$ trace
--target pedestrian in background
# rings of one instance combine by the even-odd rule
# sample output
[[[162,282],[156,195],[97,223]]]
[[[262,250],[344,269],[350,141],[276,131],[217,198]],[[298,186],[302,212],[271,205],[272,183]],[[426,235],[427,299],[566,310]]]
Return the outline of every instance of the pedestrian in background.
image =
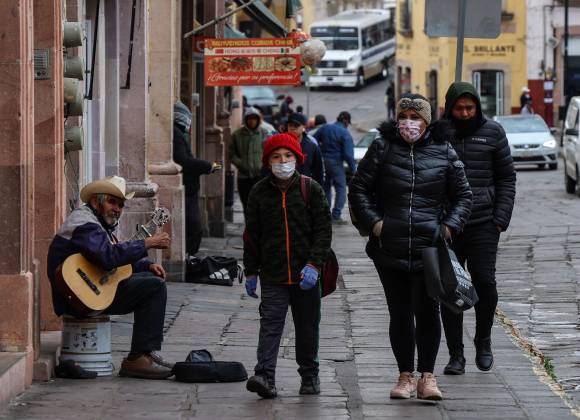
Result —
[[[174,106],[173,145],[173,160],[182,167],[183,182],[185,189],[185,210],[186,253],[190,256],[194,256],[199,250],[203,234],[199,204],[200,175],[209,174],[222,168],[221,164],[215,162],[213,163],[202,159],[198,159],[193,156],[189,133],[190,133],[192,114],[187,106],[178,100]]]
[[[237,180],[238,192],[245,212],[249,193],[252,188],[262,177],[261,175],[262,163],[261,157],[263,144],[268,136],[268,130],[260,125],[262,120],[259,111],[252,107],[249,107],[244,114],[244,125],[232,133],[231,142],[229,146],[229,154],[231,162],[238,169]]]
[[[332,209],[332,217],[333,223],[346,223],[341,217],[342,210],[346,201],[346,174],[343,162],[347,163],[353,175],[356,170],[356,165],[354,157],[354,147],[353,140],[347,128],[351,123],[351,117],[350,113],[346,111],[339,112],[336,123],[324,125],[317,130],[314,137],[318,142],[323,156],[325,168],[325,176],[324,189],[329,204],[332,205],[332,187],[334,187],[336,194],[334,205]]]
[[[520,108],[524,108],[524,107],[528,102],[532,103],[532,98],[530,89],[526,86],[523,86],[521,90],[522,92],[520,98]]]
[[[531,100],[528,100],[523,106],[520,111],[520,114],[527,115],[532,115],[535,113],[533,109]]]
[[[387,120],[390,121],[395,119],[395,109],[396,105],[395,94],[394,84],[391,80],[388,84],[385,94],[385,103],[387,111]]]
[[[262,160],[264,165],[271,170],[271,175],[256,184],[249,196],[244,237],[244,261],[246,280],[246,290],[249,296],[258,298],[256,291],[258,278],[261,286],[260,327],[255,374],[248,380],[246,388],[264,398],[276,398],[275,373],[279,347],[288,307],[292,310],[296,339],[296,359],[301,380],[300,394],[320,394],[318,350],[321,299],[319,285],[320,270],[330,251],[332,232],[329,209],[322,188],[315,182],[311,182],[307,203],[301,189],[301,176],[294,168],[304,162],[304,157],[295,136],[284,133],[272,136],[265,142]]]
[[[280,107],[280,117],[284,118],[288,116],[290,114],[294,112],[294,111],[291,107],[291,105],[294,101],[292,97],[293,96],[287,95],[284,99]]]
[[[484,117],[479,96],[474,86],[466,82],[456,82],[451,85],[446,95],[444,118],[450,120],[455,129],[455,135],[451,133],[452,143],[465,167],[468,180],[473,192],[473,209],[465,230],[455,239],[453,247],[461,264],[466,265],[480,300],[475,306],[476,323],[474,343],[476,352],[475,363],[479,370],[488,371],[493,367],[493,356],[491,348],[491,332],[498,299],[495,276],[495,266],[500,233],[508,228],[514,206],[516,175],[506,135],[500,124]],[[450,359],[444,370],[445,374],[459,375],[465,373],[465,364],[463,340],[463,314],[454,314],[443,306],[442,317]]]
[[[397,103],[397,122],[383,123],[379,128],[380,137],[371,144],[350,184],[349,199],[351,211],[361,227],[371,233],[366,249],[376,268],[385,293],[390,316],[389,337],[400,373],[397,383],[390,393],[390,398],[409,399],[416,392],[419,399],[438,400],[443,398],[433,374],[441,336],[439,304],[427,295],[421,250],[432,245],[441,228],[449,239],[461,232],[469,216],[471,204],[471,193],[461,161],[443,134],[442,124],[431,124],[431,107],[426,98],[416,94],[408,94]],[[415,346],[418,353],[417,371],[422,375],[417,382],[415,376]]]
[[[303,175],[309,176],[321,185],[324,185],[324,166],[321,152],[317,142],[313,137],[306,133],[305,129],[307,122],[306,116],[296,112],[289,116],[287,125],[288,129],[288,132],[296,136],[300,144],[304,158],[304,163],[297,166],[297,171]]]
[[[322,114],[317,114],[314,118],[313,125],[313,129],[312,127],[309,131],[310,136],[314,136],[318,129],[322,126],[327,123],[326,117]]]

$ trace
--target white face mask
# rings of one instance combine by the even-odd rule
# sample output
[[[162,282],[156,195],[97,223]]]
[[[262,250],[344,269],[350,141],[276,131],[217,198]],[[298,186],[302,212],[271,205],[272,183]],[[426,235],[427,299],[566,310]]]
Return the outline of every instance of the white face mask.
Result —
[[[294,174],[296,165],[296,161],[291,161],[284,163],[272,163],[272,172],[276,178],[278,178],[282,180],[286,180],[290,178]]]
[[[421,130],[421,121],[408,119],[398,121],[398,127],[400,135],[409,143],[413,143],[420,139],[423,133]]]

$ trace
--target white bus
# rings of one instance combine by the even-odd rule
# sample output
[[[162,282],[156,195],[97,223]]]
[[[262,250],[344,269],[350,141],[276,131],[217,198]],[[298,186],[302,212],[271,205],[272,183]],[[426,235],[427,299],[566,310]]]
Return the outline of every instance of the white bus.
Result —
[[[364,9],[345,11],[324,20],[313,23],[310,28],[310,33],[313,38],[318,38],[325,43],[327,50],[322,62],[318,66],[318,72],[310,76],[309,83],[311,87],[332,86],[361,88],[369,78],[377,76],[387,77],[388,68],[386,63],[395,55],[395,30],[392,10]]]

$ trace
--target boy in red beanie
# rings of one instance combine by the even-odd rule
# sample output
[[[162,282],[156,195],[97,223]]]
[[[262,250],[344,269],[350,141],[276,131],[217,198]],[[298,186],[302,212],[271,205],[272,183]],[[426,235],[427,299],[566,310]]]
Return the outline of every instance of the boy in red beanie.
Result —
[[[257,183],[249,194],[246,215],[246,230],[244,234],[244,261],[246,280],[246,290],[249,296],[257,298],[256,290],[259,277],[261,286],[260,327],[255,374],[248,380],[246,388],[264,398],[273,398],[277,396],[275,384],[275,371],[279,347],[288,307],[291,306],[296,336],[296,359],[301,380],[300,394],[320,394],[320,383],[318,375],[318,345],[320,314],[320,293],[319,280],[320,270],[330,251],[332,231],[330,211],[321,186],[311,181],[306,203],[301,191],[301,176],[296,170],[296,165],[303,163],[304,159],[297,137],[286,133],[272,136],[264,143],[262,159],[264,166],[270,169],[272,174]]]

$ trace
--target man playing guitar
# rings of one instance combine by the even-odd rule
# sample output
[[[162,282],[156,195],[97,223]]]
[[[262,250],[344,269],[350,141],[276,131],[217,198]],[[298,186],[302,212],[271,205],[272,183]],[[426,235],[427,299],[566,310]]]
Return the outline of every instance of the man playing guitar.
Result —
[[[48,276],[51,282],[54,308],[56,315],[66,314],[82,317],[69,303],[55,284],[57,272],[65,260],[73,254],[80,253],[89,261],[107,270],[112,270],[123,265],[132,264],[133,274],[125,280],[120,282],[112,304],[101,313],[107,314],[126,314],[134,311],[134,322],[130,354],[122,362],[119,375],[147,379],[164,379],[171,376],[172,365],[166,362],[154,352],[161,349],[167,294],[164,269],[146,258],[148,249],[167,249],[171,242],[170,236],[165,232],[156,233],[144,239],[119,242],[114,234],[126,200],[132,198],[134,193],[125,194],[125,179],[117,176],[113,176],[87,184],[80,192],[80,198],[86,204],[77,208],[68,216],[51,243],[48,254]]]

